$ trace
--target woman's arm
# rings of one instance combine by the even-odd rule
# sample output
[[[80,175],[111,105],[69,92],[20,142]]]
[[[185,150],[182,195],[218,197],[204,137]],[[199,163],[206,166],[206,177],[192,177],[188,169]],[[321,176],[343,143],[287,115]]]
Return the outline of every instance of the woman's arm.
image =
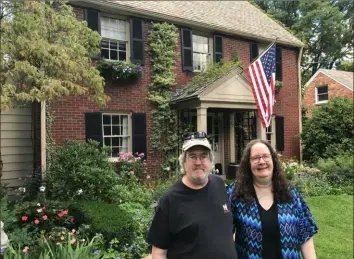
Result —
[[[161,249],[157,247],[153,246],[152,247],[152,259],[166,259],[167,254],[167,250]]]
[[[300,248],[301,250],[302,255],[304,259],[316,259],[316,255],[315,250],[313,238],[308,239],[306,242],[302,244]]]

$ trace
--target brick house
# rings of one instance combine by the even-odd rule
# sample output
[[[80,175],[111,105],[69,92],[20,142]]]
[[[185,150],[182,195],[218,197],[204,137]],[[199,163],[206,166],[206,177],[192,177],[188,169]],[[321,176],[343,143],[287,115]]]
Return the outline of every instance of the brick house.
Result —
[[[118,151],[144,152],[147,156],[147,171],[153,173],[163,162],[162,156],[152,151],[149,138],[151,131],[151,111],[155,108],[146,98],[152,74],[150,64],[148,37],[152,22],[166,22],[174,24],[178,29],[178,40],[175,63],[176,85],[173,90],[182,89],[193,76],[210,64],[221,58],[229,62],[236,52],[244,69],[277,37],[276,59],[277,67],[276,79],[283,82],[283,87],[276,95],[276,102],[271,126],[266,129],[261,127],[251,89],[242,69],[235,69],[225,76],[189,95],[176,95],[172,104],[178,112],[180,120],[194,125],[197,130],[205,131],[210,137],[216,157],[217,167],[223,174],[227,173],[229,164],[239,162],[243,148],[251,139],[260,138],[268,140],[283,156],[300,158],[300,145],[298,136],[301,131],[300,103],[301,93],[300,61],[303,43],[257,8],[246,1],[125,1],[103,0],[78,0],[70,2],[78,19],[87,21],[90,28],[99,32],[103,38],[101,45],[101,56],[107,59],[116,59],[143,64],[143,77],[134,84],[118,85],[106,80],[105,91],[112,99],[102,108],[89,101],[85,96],[72,96],[59,99],[50,105],[55,118],[52,127],[52,136],[57,144],[62,144],[66,138],[82,141],[92,138],[104,145],[109,143],[113,146],[112,161]],[[32,145],[35,151],[32,162],[45,168],[45,122],[45,106],[34,105],[32,120]],[[21,147],[11,150],[13,157],[21,151]]]
[[[336,97],[344,97],[353,98],[353,72],[348,72],[344,71],[323,69],[319,69],[309,80],[305,85],[304,92],[303,104],[307,111],[306,115],[311,118],[312,109],[320,105],[328,102],[331,98]]]

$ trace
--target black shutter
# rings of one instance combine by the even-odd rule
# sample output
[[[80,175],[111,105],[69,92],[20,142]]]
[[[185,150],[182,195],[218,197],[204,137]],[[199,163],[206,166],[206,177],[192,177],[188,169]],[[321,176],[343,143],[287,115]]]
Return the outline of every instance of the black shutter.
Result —
[[[258,52],[258,43],[256,42],[250,42],[250,62],[252,62],[257,56],[258,58],[259,53]]]
[[[98,10],[86,8],[85,11],[84,16],[85,14],[85,20],[87,21],[88,25],[88,27],[92,30],[96,31],[100,34],[101,34],[100,17],[100,13]]]
[[[185,28],[181,28],[181,37],[182,65],[182,71],[188,71],[192,72],[193,70],[193,53],[192,34],[192,30]]]
[[[282,49],[280,47],[276,47],[276,80],[281,81],[282,81]]]
[[[132,116],[132,150],[134,155],[136,152],[145,154],[144,159],[147,159],[147,153],[146,132],[146,117],[145,113],[133,113]]]
[[[218,35],[214,35],[214,63],[218,63],[222,58],[223,60],[223,37]]]
[[[280,116],[276,116],[275,118],[276,130],[276,150],[281,152],[284,151],[284,117]]]
[[[102,114],[98,112],[96,113],[86,113],[85,116],[86,137],[86,141],[88,141],[90,139],[94,140],[100,143],[99,146],[100,147],[104,146],[103,145],[102,123]]]
[[[145,63],[144,56],[144,35],[143,20],[135,18],[131,18],[130,21],[130,30],[131,40],[130,44],[131,50],[131,62],[134,63],[138,63],[142,65],[146,64]]]

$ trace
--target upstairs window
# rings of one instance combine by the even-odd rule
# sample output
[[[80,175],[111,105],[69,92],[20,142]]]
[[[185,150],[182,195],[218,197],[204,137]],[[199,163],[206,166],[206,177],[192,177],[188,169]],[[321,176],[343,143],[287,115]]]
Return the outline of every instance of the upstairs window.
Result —
[[[329,102],[328,101],[328,86],[320,86],[315,88],[316,104],[325,103]]]
[[[194,35],[194,33],[192,37],[193,45],[193,71],[197,71],[196,72],[205,70],[210,59],[209,56],[210,56],[209,51],[209,38],[204,36]]]
[[[126,30],[127,26],[127,22],[125,20],[121,20],[108,17],[101,16],[101,34],[102,38],[101,45],[101,56],[106,59],[113,60],[127,60],[127,43],[128,43]]]

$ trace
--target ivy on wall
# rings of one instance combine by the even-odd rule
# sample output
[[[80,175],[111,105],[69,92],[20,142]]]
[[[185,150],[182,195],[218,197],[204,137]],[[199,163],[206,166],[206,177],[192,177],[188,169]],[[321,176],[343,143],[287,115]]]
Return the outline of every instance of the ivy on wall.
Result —
[[[170,168],[174,166],[175,162],[176,152],[178,143],[177,126],[177,117],[176,112],[171,108],[170,103],[172,96],[171,86],[175,85],[176,74],[174,73],[177,42],[177,29],[174,25],[166,23],[152,23],[152,29],[148,37],[152,74],[152,81],[149,87],[148,98],[155,106],[155,110],[153,110],[151,115],[152,129],[150,140],[151,146],[154,151],[162,152],[165,162],[162,168]]]

